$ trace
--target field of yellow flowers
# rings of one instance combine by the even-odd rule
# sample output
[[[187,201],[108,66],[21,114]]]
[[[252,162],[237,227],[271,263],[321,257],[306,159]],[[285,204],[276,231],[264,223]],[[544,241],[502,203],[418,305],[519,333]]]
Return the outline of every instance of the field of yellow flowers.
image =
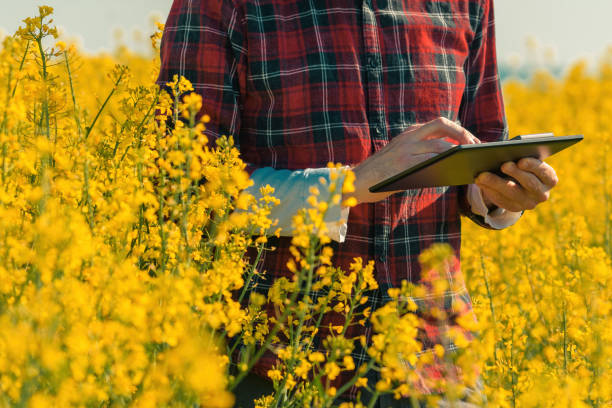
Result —
[[[461,353],[447,356],[438,344],[430,354],[420,352],[418,306],[410,299],[414,291],[447,290],[446,281],[429,287],[405,286],[390,294],[392,301],[375,312],[359,307],[376,284],[368,260],[356,260],[348,272],[333,267],[323,217],[329,203],[318,201],[319,192],[313,190],[308,209],[295,218],[294,262],[288,265],[288,279],[279,279],[266,294],[245,295],[257,271],[251,265],[267,248],[265,237],[278,232],[268,216],[277,201],[268,187],[257,200],[243,191],[251,184],[230,138],[210,148],[203,133],[208,117],[195,118],[202,105],[188,81],[177,77],[165,93],[154,85],[159,63],[120,49],[113,55],[88,56],[59,40],[51,20],[52,8],[42,6],[38,17],[26,19],[17,33],[0,44],[0,407],[132,406],[137,407],[179,406],[232,407],[233,391],[268,348],[278,355],[278,365],[268,373],[276,392],[257,401],[257,406],[354,406],[339,399],[351,385],[370,395],[369,406],[384,392],[410,398],[416,408],[419,399],[454,399],[481,376],[487,397],[473,403],[493,407],[612,407],[612,187],[609,120],[612,109],[612,53],[594,73],[578,63],[560,80],[541,72],[528,83],[506,83],[505,90],[508,117],[512,134],[552,131],[559,135],[584,133],[585,141],[551,159],[561,181],[549,200],[506,231],[488,231],[465,222],[462,264],[479,320],[478,328],[466,320],[465,329],[479,332]],[[437,395],[421,396],[413,386],[417,371],[435,360],[464,373],[436,386]],[[349,354],[362,338],[346,338],[347,326],[370,320],[375,333],[368,349],[372,362],[357,368]],[[345,326],[332,327],[321,351],[311,348],[322,315],[331,310],[347,313]],[[427,272],[445,268],[447,248],[435,246],[421,258]],[[350,176],[331,181],[332,201],[352,188]],[[348,385],[333,382],[340,372],[352,373]],[[379,372],[378,383],[368,382],[368,373]],[[151,37],[155,48],[160,34]],[[264,313],[271,305],[276,314]]]
[[[538,407],[542,406],[569,407],[610,406],[612,402],[612,266],[612,176],[611,131],[608,123],[612,107],[612,53],[601,60],[596,72],[589,73],[585,64],[575,64],[562,80],[557,80],[544,73],[535,75],[529,84],[509,83],[504,87],[510,130],[517,134],[551,131],[558,135],[584,133],[585,139],[581,145],[548,160],[557,170],[561,181],[548,202],[532,212],[526,213],[514,227],[502,232],[483,231],[470,225],[465,232],[462,256],[466,278],[483,324],[483,339],[490,342],[486,349],[489,354],[485,371],[486,382],[491,392],[512,406]]]

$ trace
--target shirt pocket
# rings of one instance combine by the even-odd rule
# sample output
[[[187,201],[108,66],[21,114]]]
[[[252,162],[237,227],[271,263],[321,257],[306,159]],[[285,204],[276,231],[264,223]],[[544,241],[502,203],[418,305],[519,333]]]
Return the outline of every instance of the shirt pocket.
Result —
[[[408,9],[407,16],[409,23],[406,28],[411,42],[410,50],[416,82],[422,82],[448,84],[461,84],[464,80],[464,64],[469,53],[469,46],[473,33],[470,21],[470,12],[461,4],[466,2],[429,1],[421,3],[421,7]]]
[[[265,134],[267,144],[274,146],[287,146],[293,149],[310,148],[323,160],[337,160],[332,143],[345,141],[347,137],[345,125],[363,123],[363,96],[358,49],[353,43],[360,32],[353,23],[356,19],[356,9],[331,10],[327,13],[322,12],[323,7],[314,10],[308,2],[300,1],[281,4],[277,1],[258,2],[259,6],[247,4],[248,48],[247,96],[249,113],[257,116],[256,130],[258,134]]]

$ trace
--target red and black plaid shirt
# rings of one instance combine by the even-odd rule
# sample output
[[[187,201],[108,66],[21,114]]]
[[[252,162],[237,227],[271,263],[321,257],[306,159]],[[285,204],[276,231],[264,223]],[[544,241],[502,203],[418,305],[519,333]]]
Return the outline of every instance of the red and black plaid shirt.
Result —
[[[507,133],[501,91],[497,72],[492,0],[175,0],[168,19],[162,43],[160,85],[170,80],[175,73],[187,77],[204,100],[203,110],[212,118],[206,130],[210,139],[223,135],[234,135],[238,142],[242,157],[251,170],[268,166],[279,169],[299,169],[323,167],[329,162],[356,165],[374,153],[411,125],[426,122],[440,116],[459,122],[484,142],[505,138]],[[335,265],[346,269],[354,257],[375,260],[375,275],[381,288],[369,297],[369,305],[374,309],[388,301],[387,288],[400,286],[402,279],[417,283],[420,279],[419,254],[433,243],[449,243],[455,251],[456,262],[450,278],[465,289],[446,294],[444,302],[449,309],[454,299],[462,299],[471,313],[471,302],[462,282],[459,264],[460,238],[460,213],[466,213],[465,188],[446,187],[406,191],[374,204],[363,204],[351,209],[345,243],[335,246]],[[261,266],[266,277],[258,283],[259,290],[267,290],[275,277],[287,274],[290,238],[282,238],[274,244],[278,249],[266,254]],[[270,355],[261,361],[256,371],[264,375],[274,360]],[[357,366],[368,358],[360,348],[353,355]],[[363,331],[369,337],[371,328],[355,327],[350,336]],[[433,342],[437,331],[433,326],[425,331]],[[326,323],[342,317],[330,315]]]

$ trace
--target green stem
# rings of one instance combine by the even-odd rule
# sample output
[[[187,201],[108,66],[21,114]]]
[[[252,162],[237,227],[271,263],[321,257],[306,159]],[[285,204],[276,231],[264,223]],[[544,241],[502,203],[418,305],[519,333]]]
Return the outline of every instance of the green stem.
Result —
[[[488,272],[484,261],[484,257],[481,250],[480,257],[481,266],[483,273],[489,306],[491,313],[493,325],[494,334],[496,335],[497,331],[497,324],[494,305],[493,301],[493,297],[491,292],[488,277]],[[496,363],[498,361],[497,350],[498,346],[497,337],[496,339],[494,349],[494,358]]]
[[[354,311],[356,305],[356,301],[355,299],[362,293],[358,292],[354,297],[351,297],[350,302],[350,306],[349,311],[345,317],[345,321],[342,332],[341,331],[341,336],[344,337],[348,328],[349,327],[353,317]],[[358,287],[362,286],[359,284],[362,282],[358,282]]]
[[[258,264],[260,260],[264,250],[264,246],[261,246],[257,253],[257,255],[255,261],[254,261],[252,266],[249,271],[243,285],[243,288],[238,299],[238,302],[241,303],[248,290],[250,282],[255,273],[257,265]]]
[[[311,245],[307,259],[307,262],[309,266],[307,273],[306,287],[304,292],[305,296],[303,297],[311,300],[309,294],[312,288],[314,268],[315,254],[315,249],[313,248],[313,244],[311,241]],[[310,303],[306,304],[304,300],[304,305],[299,311],[299,323],[296,332],[295,339],[299,344],[302,331],[305,320],[306,310],[308,310]]]
[[[302,305],[298,311],[298,325],[295,332],[292,336],[291,346],[294,353],[299,348],[301,343],[301,337],[304,324],[307,313],[306,311],[310,309],[310,303],[306,303],[306,299],[310,299],[309,294],[312,288],[314,269],[314,264],[318,247],[312,238],[309,246],[309,250],[306,259],[309,266],[307,271],[306,284]],[[285,376],[282,381],[280,388],[281,392],[276,394],[274,403],[272,405],[277,408],[280,401],[279,397],[285,392],[285,387],[287,376]],[[293,371],[296,361],[295,356],[292,356],[291,364],[288,364],[288,371]],[[317,232],[313,232],[313,236],[318,236]],[[298,287],[298,292],[302,291]]]
[[[316,324],[313,326],[317,328],[320,327],[321,322],[325,314],[325,311],[331,299],[330,299],[329,295],[327,295],[327,299],[325,303],[323,304],[320,312],[317,318]],[[315,337],[316,336],[312,335],[311,336],[310,340],[307,346],[309,348],[311,347]]]
[[[381,393],[377,390],[376,389],[370,400],[368,404],[368,408],[373,408],[380,394]]]
[[[161,269],[162,273],[165,272],[167,255],[166,253],[167,247],[166,237],[164,229],[164,196],[163,198],[164,181],[163,183],[164,178],[162,174],[158,194],[158,202],[159,206],[158,215],[159,233],[161,241]]]
[[[71,70],[69,62],[68,55],[67,51],[64,51],[64,58],[68,76],[71,94],[72,99],[73,103],[73,113],[75,121],[79,134],[79,140],[82,135],[82,129],[79,117],[78,111],[78,107],[75,94]]]
[[[302,305],[298,311],[298,325],[294,334],[292,335],[291,348],[294,353],[300,346],[303,327],[305,321],[306,311],[309,307],[304,300]],[[312,287],[314,264],[316,248],[314,248],[314,242],[311,241],[307,257],[307,263],[309,266],[307,273],[306,282],[305,295],[303,299],[309,298],[308,294]],[[279,388],[280,392],[275,395],[275,399],[272,406],[277,407],[281,400],[281,395],[285,396],[285,386],[288,377],[286,375],[283,379]],[[292,356],[291,362],[288,365],[288,371],[293,371],[296,361],[295,356]],[[297,292],[300,292],[301,284],[298,288]],[[317,236],[315,232],[313,236]],[[301,282],[301,275],[299,279]]]
[[[567,375],[567,362],[568,358],[567,353],[567,329],[566,308],[566,303],[564,299],[563,301],[563,311],[562,315],[563,327],[563,353],[564,361],[563,365],[564,371]]]
[[[155,97],[153,101],[149,107],[147,112],[139,124],[135,132],[136,136],[138,139],[138,149],[140,149],[142,145],[142,131],[144,127],[148,122],[151,116],[152,111],[158,103],[159,97],[160,92],[158,87]],[[131,145],[126,148],[119,161],[118,166],[122,163],[130,149]]]
[[[6,181],[7,165],[6,161],[7,149],[7,145],[5,141],[2,145],[2,172],[1,176],[2,180],[2,184],[4,185]]]
[[[341,395],[357,382],[360,378],[364,377],[373,367],[375,362],[371,357],[368,361],[366,368],[364,372],[360,374],[359,373],[354,376],[346,383],[341,386],[337,391],[336,395],[340,396]]]
[[[517,390],[516,391],[517,380],[515,370],[518,371],[518,369],[512,367],[514,364],[514,328],[512,328],[511,338],[510,355],[511,376],[512,394],[512,402],[513,408],[516,408]]]
[[[610,193],[608,190],[608,159],[609,149],[606,145],[606,149],[604,150],[603,173],[604,201],[605,205],[604,209],[605,215],[605,232],[604,247],[608,255],[612,257],[612,224],[610,210],[610,204],[612,200],[610,198]]]
[[[45,52],[42,45],[42,36],[39,36],[36,40],[41,58],[42,70],[42,77],[45,87],[43,99],[42,114],[41,121],[44,126],[46,135],[48,140],[50,140],[50,118],[48,101],[48,97],[49,97],[47,80],[48,78],[46,53]]]
[[[269,333],[264,343],[250,361],[246,369],[237,376],[228,388],[231,392],[250,371],[255,364],[268,348],[272,341],[272,340],[280,330],[281,326],[281,322],[285,321],[290,312],[290,308],[286,307],[281,316],[276,322],[272,329]],[[291,295],[288,305],[294,304],[300,291],[296,289]],[[297,281],[297,288],[301,286],[301,281]]]
[[[18,73],[22,71],[29,49],[30,45],[30,41],[28,40],[24,54],[21,60],[19,68]],[[12,91],[11,98],[15,96],[19,81],[18,79],[17,79]]]
[[[2,124],[0,126],[0,132],[6,132],[7,128],[8,116],[8,108],[11,97],[10,95],[12,78],[13,72],[13,67],[9,65],[9,71],[7,77],[7,87],[4,108]]]
[[[181,234],[183,237],[186,255],[185,259],[188,266],[191,264],[191,252],[192,252],[189,241],[188,220],[189,209],[191,202],[192,190],[193,183],[190,179],[191,154],[185,151],[186,159],[183,165],[183,177],[191,181],[184,192],[181,187],[178,192],[179,203],[182,207],[181,222],[180,226]],[[195,122],[195,113],[190,116],[189,138],[192,140],[193,138]],[[182,181],[179,176],[177,185],[182,186]],[[180,148],[177,145],[177,150]]]
[[[105,100],[101,107],[98,111],[91,124],[91,125],[86,128],[85,140],[87,140],[92,130],[100,116],[102,112],[112,97],[117,87],[120,83],[125,73],[125,70],[122,70],[117,79],[112,89]]]
[[[6,132],[7,128],[8,116],[8,107],[11,100],[15,95],[19,83],[19,79],[17,78],[11,92],[10,85],[11,79],[11,75],[9,75],[9,79],[7,89],[7,95],[5,104],[4,108],[4,112],[2,124],[0,127],[2,129]],[[26,48],[22,57],[20,63],[17,73],[19,74],[23,69],[27,55],[30,45],[29,39],[26,44]]]
[[[85,201],[87,206],[88,212],[88,222],[91,232],[94,228],[93,216],[94,217],[92,204],[89,192],[89,163],[86,157],[84,165],[84,189]]]
[[[137,135],[137,143],[138,153],[140,156],[143,140],[141,131],[144,126],[153,108],[157,104],[159,97],[159,89],[158,87],[154,100],[145,116],[141,122],[136,133]],[[144,204],[140,204],[139,209],[138,234],[137,240],[139,247],[142,242],[143,226],[145,225],[144,212]],[[142,157],[139,157],[137,164],[137,176],[139,183],[139,188],[144,191],[143,164]],[[139,254],[139,261],[138,259],[139,268],[142,268],[143,264],[143,260],[142,255]],[[127,148],[120,160],[120,164],[127,154]]]
[[[542,323],[546,328],[550,334],[551,332],[547,321],[542,311],[541,307],[540,302],[536,295],[535,288],[530,272],[531,272],[528,262],[524,262],[525,264],[525,275],[527,278],[530,287],[530,291],[540,319]]]

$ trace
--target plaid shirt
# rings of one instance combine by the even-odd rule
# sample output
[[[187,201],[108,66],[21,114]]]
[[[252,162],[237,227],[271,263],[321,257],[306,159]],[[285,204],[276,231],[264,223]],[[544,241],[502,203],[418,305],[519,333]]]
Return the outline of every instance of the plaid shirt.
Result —
[[[270,166],[277,169],[321,168],[331,161],[354,166],[379,150],[408,127],[441,116],[460,123],[483,141],[494,141],[507,137],[502,98],[497,71],[492,0],[174,0],[162,40],[160,84],[167,83],[175,73],[188,77],[205,100],[203,109],[212,119],[206,132],[211,140],[221,135],[234,135],[249,170]],[[347,269],[354,256],[375,261],[375,275],[381,288],[370,295],[368,305],[375,309],[388,301],[387,289],[399,286],[403,280],[419,283],[421,275],[418,255],[433,243],[449,243],[454,250],[456,259],[447,279],[464,289],[447,293],[442,301],[449,310],[454,299],[462,299],[466,307],[461,313],[471,313],[471,305],[459,267],[460,237],[460,213],[474,218],[466,206],[465,187],[446,187],[405,191],[373,204],[362,204],[351,209],[345,243],[335,245],[334,265]],[[290,238],[282,238],[272,244],[278,249],[266,254],[260,266],[266,277],[257,282],[259,290],[267,290],[275,277],[288,275],[285,265],[289,257]],[[274,363],[273,356],[267,354],[255,370],[263,376]],[[425,348],[437,339],[436,324],[424,329]],[[358,366],[369,358],[363,349],[355,349],[353,356]],[[371,327],[353,327],[349,335],[370,334]],[[322,325],[341,322],[343,316],[330,314]]]

